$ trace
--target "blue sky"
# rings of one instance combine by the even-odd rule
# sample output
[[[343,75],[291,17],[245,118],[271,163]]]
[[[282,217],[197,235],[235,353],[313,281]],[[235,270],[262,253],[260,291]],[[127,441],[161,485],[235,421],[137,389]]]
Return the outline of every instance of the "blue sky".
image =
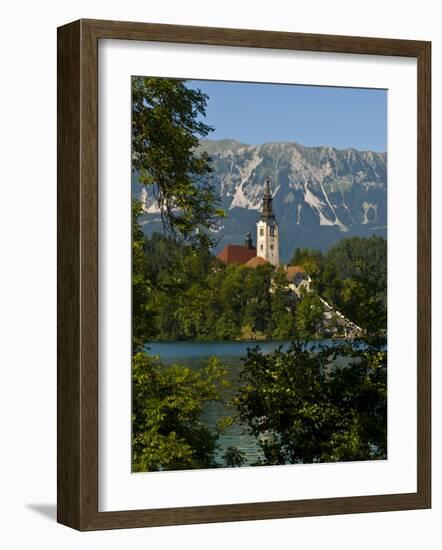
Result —
[[[351,147],[362,150],[387,151],[387,91],[383,90],[276,84],[247,83],[187,80],[187,86],[200,89],[209,96],[205,122],[216,129],[207,138],[214,139],[232,138],[247,144],[257,144],[275,141],[294,141],[307,146],[329,145],[341,149]]]

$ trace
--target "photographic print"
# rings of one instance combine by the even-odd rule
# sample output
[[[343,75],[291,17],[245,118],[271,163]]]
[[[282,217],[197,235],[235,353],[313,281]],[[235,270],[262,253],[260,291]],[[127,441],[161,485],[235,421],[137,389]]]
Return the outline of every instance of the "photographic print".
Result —
[[[142,472],[379,460],[387,460],[387,90],[262,83],[184,80],[133,76],[132,81],[132,472]]]

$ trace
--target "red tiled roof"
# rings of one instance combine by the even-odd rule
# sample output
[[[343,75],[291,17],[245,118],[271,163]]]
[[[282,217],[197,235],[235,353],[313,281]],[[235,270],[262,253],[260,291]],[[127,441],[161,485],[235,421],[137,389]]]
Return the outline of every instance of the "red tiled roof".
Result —
[[[226,264],[233,264],[231,263],[243,264],[247,263],[250,259],[256,256],[256,247],[249,248],[243,245],[230,245],[225,246],[223,250],[216,257],[221,261]]]
[[[305,273],[305,270],[300,266],[288,266],[286,269],[286,276],[289,282],[293,280],[297,273]]]
[[[245,265],[247,266],[245,267],[255,268],[260,265],[264,265],[268,263],[264,258],[257,256],[255,256],[249,260]]]

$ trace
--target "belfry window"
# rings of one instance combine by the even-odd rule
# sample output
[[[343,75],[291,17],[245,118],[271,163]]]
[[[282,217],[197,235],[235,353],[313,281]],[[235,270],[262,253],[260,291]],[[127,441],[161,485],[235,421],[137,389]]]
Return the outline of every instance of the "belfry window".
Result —
[[[262,226],[260,229],[260,236],[264,236],[264,229]]]
[[[272,225],[272,227],[270,227],[270,236],[274,236],[275,234],[275,229]]]

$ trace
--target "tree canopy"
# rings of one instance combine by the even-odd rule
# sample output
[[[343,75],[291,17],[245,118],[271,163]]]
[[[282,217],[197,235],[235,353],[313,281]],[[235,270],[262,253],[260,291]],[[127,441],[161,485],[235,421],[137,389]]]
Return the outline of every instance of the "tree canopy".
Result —
[[[266,355],[257,347],[248,351],[241,373],[242,383],[236,402],[241,419],[247,423],[251,432],[258,440],[262,453],[260,464],[283,464],[365,460],[386,458],[387,448],[386,425],[387,421],[386,352],[367,347],[359,348],[349,345],[325,346],[312,350],[304,344],[293,343],[288,351],[277,350]],[[346,365],[340,364],[345,357]]]
[[[162,217],[164,226],[173,237],[194,244],[210,245],[211,241],[209,233],[224,214],[218,203],[218,198],[209,177],[211,170],[207,153],[195,154],[200,139],[204,138],[213,129],[203,122],[206,108],[207,96],[199,90],[189,89],[183,80],[155,78],[133,77],[132,82],[132,170],[137,172],[139,182],[151,190],[155,198]]]
[[[211,359],[206,367],[198,372],[179,365],[164,367],[159,360],[144,353],[136,353],[133,358],[132,385],[133,404],[132,413],[132,462],[134,471],[174,470],[217,467],[215,456],[218,438],[228,424],[222,420],[215,428],[209,427],[201,421],[201,414],[204,404],[211,401],[220,401],[220,387],[226,383],[226,371],[215,358]]]
[[[360,261],[357,256],[359,241],[354,253],[352,238],[344,245],[349,254],[354,254],[357,265],[352,272],[347,269],[345,279],[338,276],[334,249],[323,255],[318,251],[303,250],[295,259],[297,265],[302,265],[310,275],[309,266],[315,260],[316,276],[312,277],[311,292],[305,292],[299,297],[289,290],[284,267],[276,269],[270,264],[259,266],[255,269],[235,264],[226,266],[220,262],[205,248],[196,249],[157,233],[139,242],[134,237],[134,261],[138,259],[138,249],[144,248],[144,260],[138,261],[144,271],[134,279],[134,289],[139,295],[137,299],[146,299],[150,302],[137,310],[146,317],[146,323],[138,323],[144,332],[144,342],[158,340],[226,340],[249,339],[304,339],[327,336],[328,330],[324,323],[324,307],[319,298],[323,297],[350,320],[362,327],[372,335],[386,329],[386,317],[385,258],[378,249],[385,246],[383,239],[376,240],[374,248],[370,239],[365,239],[368,249],[373,248],[373,254]]]
[[[343,239],[324,253],[313,249],[301,248],[296,249],[290,261],[291,265],[301,265],[312,276],[314,289],[316,293],[345,315],[349,319],[366,330],[369,335],[377,335],[381,332],[386,331],[387,313],[387,241],[381,237],[374,236],[369,238],[354,237]]]

